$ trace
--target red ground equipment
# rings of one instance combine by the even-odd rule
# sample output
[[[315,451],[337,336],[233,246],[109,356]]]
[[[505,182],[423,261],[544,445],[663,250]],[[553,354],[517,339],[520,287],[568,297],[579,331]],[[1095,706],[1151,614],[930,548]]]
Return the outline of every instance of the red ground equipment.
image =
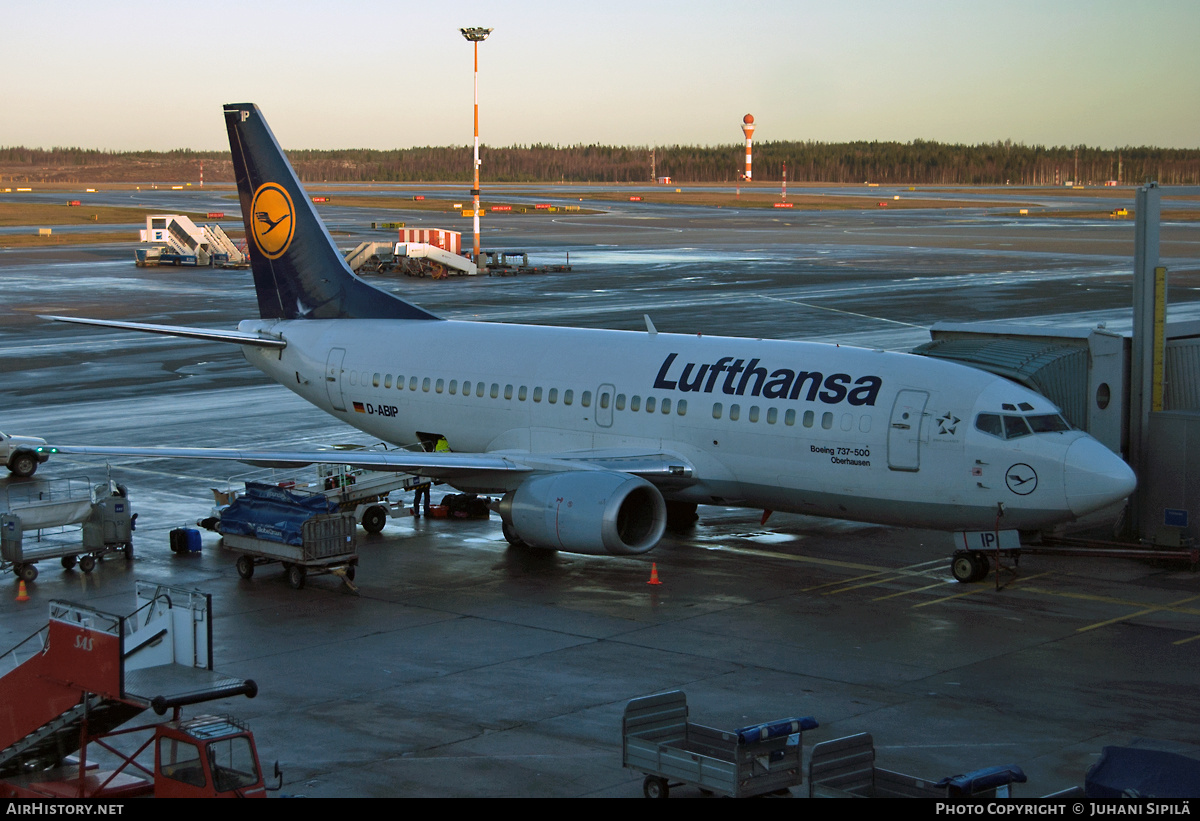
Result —
[[[237,695],[255,696],[256,683],[212,671],[211,597],[195,591],[136,582],[137,609],[130,616],[115,616],[83,605],[51,601],[49,624],[0,657],[0,716],[0,797],[119,798],[151,794],[163,797],[261,797],[266,791],[252,734],[245,725],[227,717],[203,716],[182,721],[180,707]],[[171,710],[173,720],[132,727],[122,726],[151,707],[160,716]],[[144,764],[140,759],[152,749],[155,761]]]

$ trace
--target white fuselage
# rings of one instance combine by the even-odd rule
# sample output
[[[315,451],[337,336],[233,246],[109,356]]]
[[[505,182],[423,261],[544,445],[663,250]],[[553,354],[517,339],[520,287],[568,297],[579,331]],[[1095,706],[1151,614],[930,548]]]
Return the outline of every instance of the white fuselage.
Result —
[[[452,451],[563,454],[575,451],[669,454],[690,464],[695,483],[663,494],[670,500],[733,505],[874,522],[960,530],[1003,528],[1035,529],[1068,520],[1117,500],[1131,488],[1131,475],[1121,460],[1081,431],[1063,430],[1005,439],[976,429],[978,414],[1058,414],[1043,396],[983,371],[920,356],[814,343],[450,321],[340,319],[243,322],[240,329],[284,338],[283,350],[244,347],[248,361],[311,403],[381,440],[404,446],[432,434],[446,437]],[[455,485],[478,491],[510,490],[518,476]]]

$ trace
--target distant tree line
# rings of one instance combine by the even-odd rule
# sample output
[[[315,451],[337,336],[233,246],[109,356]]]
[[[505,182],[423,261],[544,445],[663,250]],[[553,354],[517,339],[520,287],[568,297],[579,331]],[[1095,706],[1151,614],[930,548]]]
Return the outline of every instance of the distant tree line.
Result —
[[[1096,148],[1085,146],[1029,146],[1009,141],[974,145],[948,144],[916,139],[911,142],[876,142],[825,143],[810,141],[761,142],[754,146],[753,165],[755,181],[779,181],[786,165],[788,181],[824,183],[1051,185],[1073,180],[1094,184],[1115,178],[1132,185],[1152,178],[1163,184],[1200,184],[1200,149],[1165,149],[1153,147]],[[23,147],[0,147],[0,180],[197,181],[202,162],[206,181],[233,181],[229,152],[198,152],[184,149],[166,152],[112,152],[75,148],[32,149]],[[494,182],[554,182],[633,183],[651,181],[651,146],[535,145],[482,148],[482,179]],[[472,153],[469,145],[385,150],[364,149],[288,151],[288,155],[304,182],[470,182]],[[687,146],[654,146],[654,174],[682,183],[737,183],[745,161],[743,145]]]

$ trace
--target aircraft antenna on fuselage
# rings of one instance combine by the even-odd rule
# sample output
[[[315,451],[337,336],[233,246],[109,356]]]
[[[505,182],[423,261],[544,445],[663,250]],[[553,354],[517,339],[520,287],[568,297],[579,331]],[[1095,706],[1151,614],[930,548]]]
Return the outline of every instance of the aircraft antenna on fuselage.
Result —
[[[361,280],[349,269],[256,104],[225,104],[224,111],[260,314],[265,319],[395,318],[435,320],[439,317]]]

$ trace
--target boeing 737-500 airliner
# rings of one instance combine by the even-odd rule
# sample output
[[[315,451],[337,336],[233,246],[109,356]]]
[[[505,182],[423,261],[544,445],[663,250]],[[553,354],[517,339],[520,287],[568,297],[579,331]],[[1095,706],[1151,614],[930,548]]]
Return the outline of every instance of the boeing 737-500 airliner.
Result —
[[[219,458],[278,464],[338,463],[425,475],[469,492],[503,494],[498,506],[509,541],[587,554],[639,554],[656,546],[672,513],[686,517],[700,504],[728,505],[950,531],[1035,530],[1071,520],[1119,501],[1133,492],[1135,476],[1123,461],[1086,433],[1071,428],[1047,398],[1003,378],[962,365],[915,355],[824,344],[657,333],[564,328],[445,320],[364,282],[349,270],[256,105],[231,103],[224,110],[261,317],[226,331],[59,317],[55,319],[236,343],[253,365],[309,402],[366,433],[392,444],[447,442],[451,452],[241,451],[232,449],[57,447],[63,453]]]

